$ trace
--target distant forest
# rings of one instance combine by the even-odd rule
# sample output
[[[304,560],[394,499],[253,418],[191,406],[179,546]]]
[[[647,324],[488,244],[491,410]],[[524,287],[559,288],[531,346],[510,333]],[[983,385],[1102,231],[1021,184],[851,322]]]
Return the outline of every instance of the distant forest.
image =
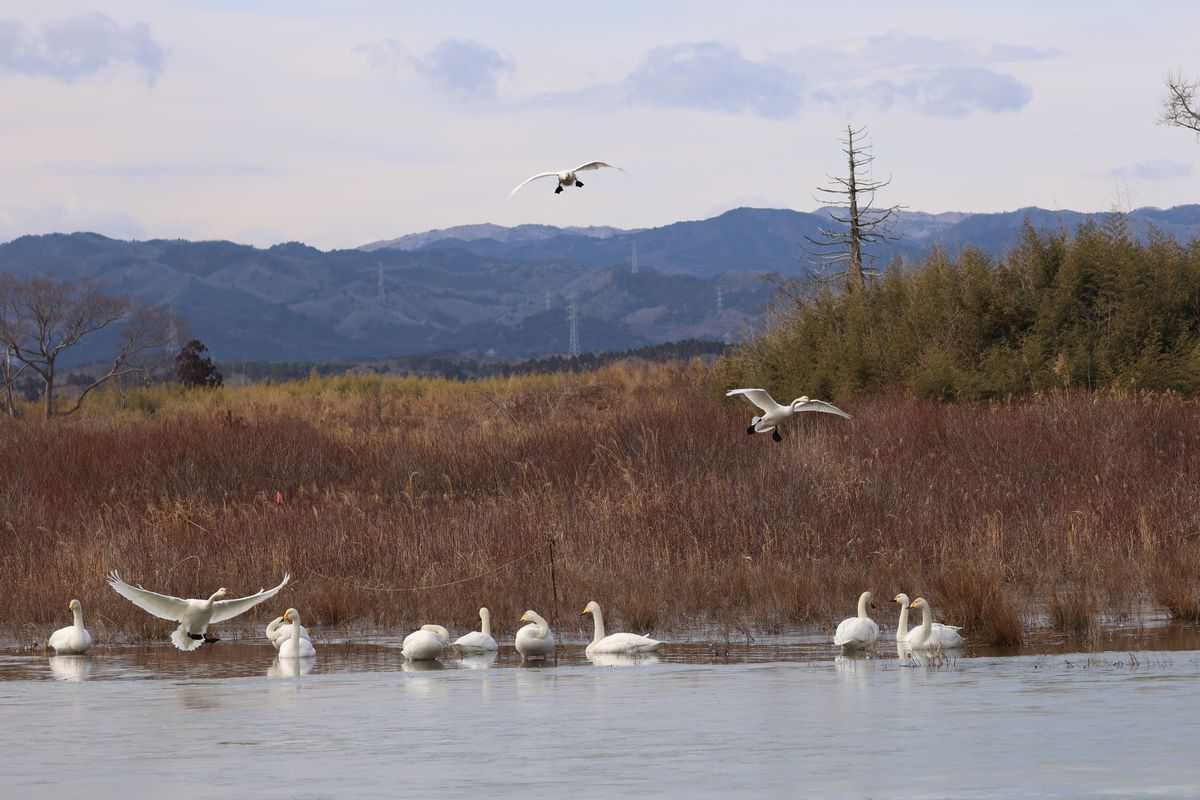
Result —
[[[657,362],[696,358],[713,361],[730,350],[729,346],[717,341],[690,339],[621,351],[581,354],[575,358],[560,355],[514,362],[479,361],[450,352],[406,356],[375,361],[320,363],[291,362],[279,363],[264,362],[226,363],[219,365],[226,374],[241,375],[251,381],[280,381],[298,379],[312,374],[331,375],[352,371],[371,373],[426,376],[462,380],[523,374],[586,371],[623,360],[636,359]]]
[[[1018,244],[999,259],[967,246],[955,258],[937,249],[913,264],[891,268],[858,290],[816,287],[782,307],[763,333],[724,359],[718,370],[731,384],[772,386],[785,395],[802,391],[813,396],[840,397],[867,392],[902,390],[923,397],[954,399],[995,398],[1057,388],[1110,388],[1200,394],[1200,238],[1186,244],[1153,230],[1143,241],[1131,235],[1125,216],[1115,213],[1100,221],[1081,224],[1074,234],[1040,232],[1027,223]]]

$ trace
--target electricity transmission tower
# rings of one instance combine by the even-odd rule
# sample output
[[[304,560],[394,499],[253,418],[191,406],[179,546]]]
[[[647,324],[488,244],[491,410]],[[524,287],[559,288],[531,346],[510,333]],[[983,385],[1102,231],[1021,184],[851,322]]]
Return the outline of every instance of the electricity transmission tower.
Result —
[[[719,314],[723,309],[723,291],[721,286],[717,287],[716,309]]]
[[[576,298],[572,294],[569,299],[568,313],[569,331],[569,335],[568,358],[577,359],[580,355],[578,335],[578,315]]]
[[[814,199],[831,207],[829,214],[832,220],[846,227],[835,229],[819,228],[819,238],[804,237],[816,250],[808,252],[823,280],[843,275],[848,289],[855,290],[863,287],[868,270],[864,268],[864,256],[868,264],[873,260],[865,249],[868,245],[901,238],[891,233],[890,226],[902,205],[880,208],[874,206],[876,192],[891,183],[891,178],[878,182],[872,177],[871,166],[874,159],[871,143],[862,144],[866,127],[857,129],[847,125],[845,138],[841,140],[848,160],[848,171],[846,177],[829,176],[835,188],[818,188],[824,195]]]
[[[382,262],[377,262],[377,299],[380,304],[383,304],[385,300],[385,293],[383,271]]]
[[[631,268],[631,274],[638,274],[639,270],[637,242],[633,242],[632,245]]]

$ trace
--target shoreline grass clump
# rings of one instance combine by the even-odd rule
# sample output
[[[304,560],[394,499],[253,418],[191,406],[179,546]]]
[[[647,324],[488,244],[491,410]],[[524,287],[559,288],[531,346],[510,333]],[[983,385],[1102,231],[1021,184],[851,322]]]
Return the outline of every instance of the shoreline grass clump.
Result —
[[[8,455],[0,485],[0,631],[32,641],[61,619],[66,600],[79,597],[105,639],[160,638],[164,627],[109,591],[103,576],[114,568],[127,580],[181,596],[205,596],[220,586],[248,592],[294,575],[280,600],[301,609],[312,626],[398,631],[432,620],[456,628],[473,627],[480,605],[491,607],[498,636],[512,635],[520,612],[533,606],[565,633],[586,633],[577,610],[595,598],[618,624],[646,633],[704,624],[736,629],[833,628],[865,588],[886,599],[901,591],[929,598],[941,621],[965,626],[969,641],[1010,645],[1023,641],[1029,623],[1085,586],[1088,607],[1129,608],[1146,596],[1182,617],[1196,613],[1199,560],[1193,526],[1200,517],[1200,416],[1194,403],[1172,395],[1062,391],[1018,401],[947,403],[898,395],[863,396],[845,403],[854,420],[798,419],[780,444],[744,434],[748,408],[723,398],[712,374],[697,364],[615,365],[592,372],[457,382],[433,379],[342,376],[210,391],[145,390],[144,397],[102,395],[76,418],[37,422],[0,420],[0,451]],[[884,601],[874,615],[888,629],[895,625],[895,605]],[[1080,616],[1063,605],[1060,623]]]

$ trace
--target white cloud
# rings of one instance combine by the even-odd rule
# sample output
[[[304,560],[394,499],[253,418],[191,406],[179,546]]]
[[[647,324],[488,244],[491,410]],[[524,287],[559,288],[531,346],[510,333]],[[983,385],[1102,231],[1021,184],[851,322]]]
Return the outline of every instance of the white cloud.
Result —
[[[1132,179],[1156,182],[1172,180],[1190,177],[1195,171],[1193,164],[1164,159],[1142,161],[1128,165],[1119,166],[1110,171],[1109,176],[1121,180],[1128,180]]]
[[[124,28],[100,11],[43,24],[37,32],[29,31],[22,23],[12,20],[0,20],[0,70],[29,76],[46,76],[66,82],[73,82],[122,64],[132,65],[143,73],[148,84],[153,85],[165,67],[166,51],[152,36],[146,23],[136,23]]]
[[[512,60],[496,49],[476,40],[451,38],[443,40],[426,53],[419,56],[410,54],[401,42],[394,39],[384,39],[360,45],[358,50],[367,54],[368,61],[373,68],[394,73],[410,70],[433,88],[455,99],[478,99],[495,97],[501,79],[513,73],[515,67]]]
[[[716,41],[694,43],[681,43],[652,49],[625,81],[630,100],[657,106],[715,111],[734,114],[748,113],[772,119],[780,119],[794,116],[803,104],[803,92],[800,78],[779,65],[747,59],[736,46]]]

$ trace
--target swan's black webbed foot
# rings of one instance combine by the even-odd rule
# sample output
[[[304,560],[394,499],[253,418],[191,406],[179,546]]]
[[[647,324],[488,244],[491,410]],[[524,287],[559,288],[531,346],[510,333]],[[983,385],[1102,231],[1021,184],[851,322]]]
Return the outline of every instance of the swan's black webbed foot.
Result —
[[[215,643],[221,641],[220,637],[211,635],[206,633],[203,638],[206,643]]]
[[[186,633],[190,639],[195,640],[204,640],[204,635],[200,634],[190,633]]]
[[[554,192],[555,194],[559,194],[563,192],[563,188],[560,184],[559,186],[557,186]]]
[[[777,442],[781,442],[782,438],[778,430],[773,432],[772,437],[773,441]]]
[[[576,184],[575,184],[577,188],[581,188],[585,185],[583,183],[577,180],[576,179]]]
[[[747,434],[752,435],[756,433],[755,426],[756,425],[752,424],[747,428],[746,432]]]

